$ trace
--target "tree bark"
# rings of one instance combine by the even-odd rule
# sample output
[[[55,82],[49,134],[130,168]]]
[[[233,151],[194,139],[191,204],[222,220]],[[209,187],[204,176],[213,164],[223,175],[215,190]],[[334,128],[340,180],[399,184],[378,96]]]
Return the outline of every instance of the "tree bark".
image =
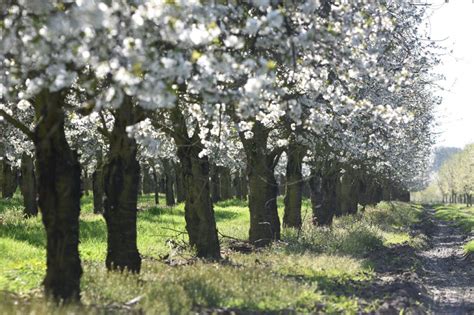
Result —
[[[78,248],[79,243],[80,181],[81,172],[77,154],[70,148],[65,136],[64,124],[63,97],[60,92],[50,92],[44,91],[35,99],[35,105],[37,126],[34,131],[34,141],[37,164],[38,178],[38,201],[46,231],[47,245],[47,265],[46,276],[43,282],[46,295],[51,296],[57,300],[80,300],[80,280],[82,271]]]
[[[218,167],[214,164],[210,164],[210,178],[211,196],[212,202],[215,203],[221,201],[221,185],[219,173],[219,167]]]
[[[38,215],[37,196],[37,187],[36,182],[35,167],[33,157],[25,153],[24,152],[21,159],[21,183],[20,188],[23,196],[24,206],[24,213],[25,217],[30,217]]]
[[[174,182],[173,181],[174,177],[172,173],[172,169],[171,164],[168,160],[163,160],[164,169],[165,187],[166,205],[169,206],[173,206],[175,205],[174,192],[173,186]]]
[[[89,196],[90,184],[90,178],[88,173],[87,170],[83,169],[82,185],[82,189],[83,195],[88,196]]]
[[[220,175],[220,179],[221,199],[223,200],[227,200],[232,199],[232,180],[230,170],[228,167],[220,167],[220,172],[219,170]]]
[[[281,154],[279,150],[268,152],[267,145],[269,131],[258,121],[253,124],[252,132],[255,134],[252,139],[246,139],[242,132],[240,135],[247,158],[247,172],[249,184],[249,198],[250,220],[249,240],[257,246],[265,246],[276,240],[280,240],[280,222],[277,209],[277,198],[278,186],[274,174],[274,169]]]
[[[240,200],[244,199],[243,198],[242,187],[241,177],[239,172],[238,172],[234,174],[233,181],[233,189],[235,193],[235,197]]]
[[[285,206],[284,211],[283,224],[285,227],[300,228],[302,224],[301,213],[303,187],[302,164],[306,150],[300,145],[291,143],[288,147],[287,153],[286,182],[286,191],[284,200]]]
[[[142,179],[143,177],[142,183],[143,193],[145,194],[149,194],[154,193],[154,182],[150,173],[150,168],[147,168],[142,170]]]
[[[12,198],[14,195],[18,186],[18,173],[16,169],[12,166],[8,162],[5,158],[3,158],[2,163],[3,167],[2,168],[2,188],[1,186],[2,193],[2,197],[5,198]]]
[[[202,145],[199,136],[199,126],[197,126],[192,137],[188,135],[185,118],[179,108],[174,108],[171,113],[171,118],[174,125],[174,131],[173,136],[178,147],[177,153],[182,169],[183,181],[186,194],[185,209],[186,230],[188,232],[190,245],[195,248],[198,257],[214,259],[220,259],[220,246],[218,238],[213,206],[211,201],[209,175],[209,162],[206,156],[200,158],[199,154],[202,150]]]
[[[104,166],[104,183],[105,189],[104,212],[108,232],[106,266],[110,270],[127,270],[133,272],[139,272],[141,267],[141,260],[137,246],[137,211],[138,193],[140,178],[140,168],[137,158],[137,145],[135,139],[127,137],[126,127],[134,123],[134,106],[130,97],[126,96],[123,105],[115,111],[115,120],[113,129],[110,135],[110,145],[107,160]]]
[[[321,208],[322,204],[322,196],[321,177],[320,172],[312,168],[311,172],[310,177],[308,181],[311,189],[311,194],[310,196],[312,208],[312,221],[314,225],[318,225],[318,221],[319,209]]]
[[[154,193],[154,197],[155,205],[159,205],[159,190],[158,175],[155,167],[153,165],[152,170],[152,174]]]
[[[337,196],[339,208],[339,213],[343,215],[348,214],[354,214],[357,212],[358,200],[358,181],[354,177],[350,171],[346,171],[341,177],[340,182],[340,186],[339,195]]]
[[[248,179],[246,174],[245,173],[241,175],[241,180],[240,180],[242,184],[242,198],[243,200],[247,200],[248,196]]]
[[[337,206],[337,198],[336,193],[337,185],[339,178],[339,172],[334,170],[323,171],[321,178],[321,205],[316,210],[315,214],[313,210],[313,220],[317,225],[326,226],[330,225],[336,212]]]
[[[176,198],[178,203],[184,202],[185,200],[185,193],[183,175],[182,169],[180,164],[175,162],[174,167],[175,165],[176,187]]]

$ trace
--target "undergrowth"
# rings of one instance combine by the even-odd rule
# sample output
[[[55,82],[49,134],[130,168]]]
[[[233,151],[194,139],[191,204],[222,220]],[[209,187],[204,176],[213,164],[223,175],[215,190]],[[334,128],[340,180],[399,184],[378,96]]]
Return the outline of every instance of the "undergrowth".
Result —
[[[407,227],[419,221],[421,207],[403,203],[383,203],[354,215],[337,218],[331,227],[315,227],[311,225],[309,201],[304,201],[303,211],[304,223],[302,230],[284,229],[281,241],[264,250],[242,253],[230,249],[237,239],[245,239],[248,233],[249,215],[246,201],[230,200],[218,203],[215,207],[218,228],[221,236],[224,260],[219,263],[210,263],[192,259],[193,254],[186,245],[184,206],[180,204],[174,207],[154,206],[152,196],[140,196],[138,223],[138,247],[144,259],[141,275],[107,272],[104,265],[106,249],[106,225],[101,215],[92,214],[92,200],[89,195],[82,200],[80,253],[84,268],[82,283],[82,304],[58,307],[43,301],[41,283],[45,270],[45,238],[40,218],[23,219],[20,200],[16,195],[12,200],[0,202],[0,289],[5,298],[0,295],[0,309],[3,313],[16,314],[34,313],[39,314],[54,313],[58,314],[124,312],[143,311],[148,314],[160,313],[186,314],[192,311],[202,311],[220,308],[268,312],[310,312],[349,313],[374,311],[381,301],[363,299],[359,293],[374,277],[374,272],[367,258],[371,252],[393,244],[405,243],[416,244],[416,238],[410,236]],[[278,201],[282,213],[282,199]]]

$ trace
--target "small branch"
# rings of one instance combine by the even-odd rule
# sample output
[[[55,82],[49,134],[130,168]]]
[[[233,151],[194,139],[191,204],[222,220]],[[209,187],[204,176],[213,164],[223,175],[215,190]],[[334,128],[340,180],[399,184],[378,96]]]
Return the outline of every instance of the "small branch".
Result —
[[[0,108],[0,116],[1,116],[9,123],[13,126],[18,129],[22,132],[32,141],[34,141],[34,135],[32,131],[25,125],[21,122],[10,115],[4,110]]]
[[[100,128],[99,126],[98,131],[108,139],[110,139],[110,133],[107,127],[107,124],[104,116],[102,112],[100,111],[99,110],[99,115],[101,123],[102,123],[102,127]]]
[[[225,235],[219,231],[218,230],[218,234],[223,238],[226,238],[234,240],[241,242],[246,242],[245,240],[239,239],[231,236]]]
[[[171,228],[165,227],[161,227],[161,229],[168,230],[178,233],[180,233],[177,235],[181,235],[186,234],[186,233],[187,232],[178,230]]]

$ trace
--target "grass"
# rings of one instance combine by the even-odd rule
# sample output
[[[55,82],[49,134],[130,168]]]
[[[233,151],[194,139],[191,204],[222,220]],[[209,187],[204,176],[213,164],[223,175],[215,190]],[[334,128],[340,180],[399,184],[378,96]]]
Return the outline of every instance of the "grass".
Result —
[[[160,200],[160,207],[153,206],[153,196],[140,196],[138,222],[138,246],[144,260],[141,275],[106,272],[104,265],[106,250],[106,227],[102,216],[93,214],[91,196],[83,197],[80,222],[81,234],[80,250],[84,273],[81,284],[83,305],[55,307],[41,298],[41,283],[45,270],[45,237],[40,218],[22,219],[20,197],[16,195],[13,199],[0,202],[0,291],[0,312],[16,314],[34,313],[39,314],[52,313],[63,314],[86,313],[127,312],[142,310],[148,314],[161,313],[186,314],[192,311],[202,311],[219,307],[249,311],[275,312],[290,311],[299,312],[350,313],[375,311],[379,304],[379,300],[365,300],[360,294],[375,276],[373,269],[367,258],[371,253],[386,246],[403,243],[416,244],[416,239],[409,236],[407,226],[419,221],[421,210],[418,206],[401,203],[382,203],[356,215],[337,218],[331,228],[314,228],[310,222],[310,206],[308,201],[304,201],[303,211],[304,225],[302,230],[284,229],[282,241],[269,248],[248,254],[229,250],[233,238],[245,239],[248,233],[249,215],[246,201],[230,200],[215,204],[216,218],[219,232],[227,237],[222,237],[224,261],[220,263],[208,263],[191,259],[193,253],[186,246],[186,240],[183,203],[172,207],[163,206],[164,200]],[[161,258],[166,255],[172,264],[165,264]],[[279,198],[279,210],[282,215],[282,200]]]
[[[463,205],[459,204],[449,204],[445,205],[436,205],[434,208],[436,212],[435,215],[438,218],[442,220],[455,222],[459,227],[467,233],[471,233],[474,232],[474,207],[467,207]],[[474,253],[474,240],[465,244],[464,249],[467,253]]]

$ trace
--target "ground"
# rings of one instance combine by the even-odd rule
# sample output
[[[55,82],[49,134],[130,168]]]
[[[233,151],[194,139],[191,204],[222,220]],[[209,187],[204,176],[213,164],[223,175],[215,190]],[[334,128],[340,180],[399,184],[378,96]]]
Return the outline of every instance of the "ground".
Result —
[[[301,232],[285,228],[282,241],[265,250],[255,250],[244,241],[248,232],[249,217],[246,203],[237,199],[218,203],[215,208],[222,245],[223,262],[212,263],[195,260],[187,247],[182,204],[173,207],[153,206],[151,196],[141,196],[138,226],[138,245],[143,258],[142,274],[136,275],[106,272],[104,264],[106,245],[106,227],[102,217],[92,213],[91,197],[83,198],[80,250],[84,268],[82,283],[82,304],[59,308],[43,303],[41,295],[41,282],[44,272],[44,250],[45,240],[40,218],[22,219],[20,197],[0,202],[0,253],[0,309],[5,313],[23,314],[34,311],[38,314],[55,312],[59,314],[120,312],[125,313],[163,313],[186,314],[192,311],[204,313],[251,313],[255,312],[280,313],[310,312],[331,313],[423,313],[431,311],[459,309],[472,311],[473,262],[463,249],[468,231],[461,223],[444,223],[454,217],[441,217],[447,210],[437,208],[436,216],[431,208],[405,203],[382,203],[356,215],[338,218],[332,228],[314,228],[310,223],[310,210],[308,201],[304,203],[304,227]],[[282,212],[282,200],[278,200]]]

